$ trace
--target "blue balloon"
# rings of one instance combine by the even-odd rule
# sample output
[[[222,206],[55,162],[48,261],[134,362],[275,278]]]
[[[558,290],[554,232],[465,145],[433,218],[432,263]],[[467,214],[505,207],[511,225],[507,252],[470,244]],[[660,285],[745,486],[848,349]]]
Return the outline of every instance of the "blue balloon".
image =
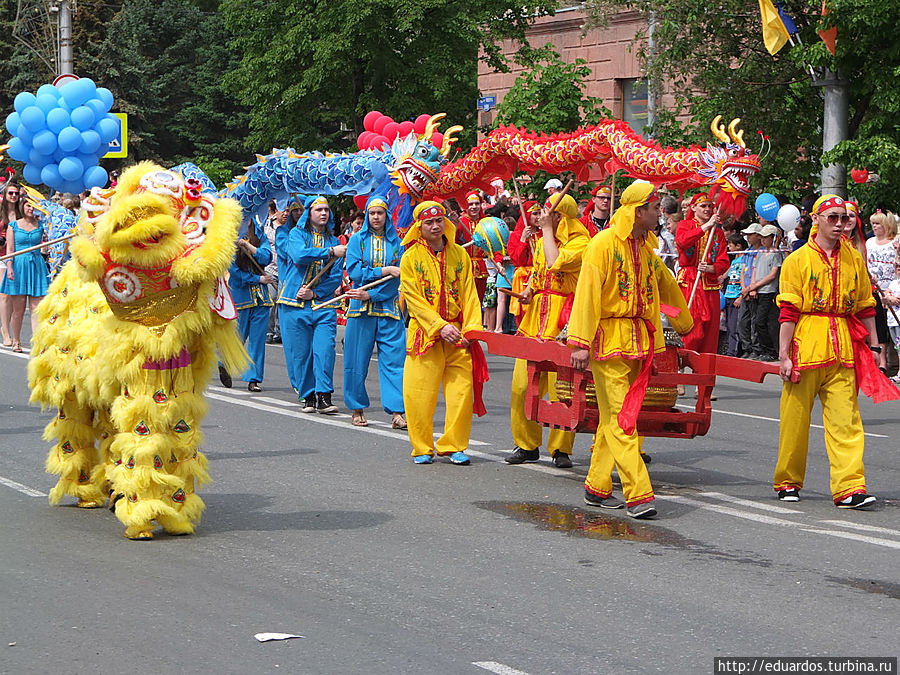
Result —
[[[45,155],[40,153],[33,148],[29,153],[28,163],[37,167],[42,168],[53,161],[52,154]]]
[[[109,144],[101,141],[101,143],[96,152],[97,156],[100,158],[104,157],[110,150]]]
[[[102,167],[96,165],[85,170],[83,179],[86,188],[103,187],[108,183],[108,176],[107,171]]]
[[[84,185],[80,176],[79,178],[71,181],[63,180],[59,188],[58,189],[63,192],[75,194],[83,191]]]
[[[96,89],[96,98],[102,102],[106,108],[106,113],[110,110],[113,104],[114,100],[113,94],[110,90],[106,88],[101,87]]]
[[[88,78],[81,78],[77,81],[85,95],[85,100],[88,100],[96,96],[97,87],[95,83],[92,79]]]
[[[81,131],[84,131],[91,128],[95,122],[95,116],[93,111],[88,107],[83,105],[74,109],[70,115],[71,121],[73,126]]]
[[[765,220],[772,222],[776,220],[780,208],[780,204],[775,196],[769,193],[761,193],[757,198],[755,202],[755,210],[759,217]]]
[[[60,174],[65,181],[73,181],[79,179],[83,175],[84,169],[82,162],[75,157],[68,156],[64,158],[60,161],[58,166]]]
[[[71,126],[63,129],[59,132],[58,137],[59,148],[66,152],[74,152],[81,145],[81,132],[76,128]]]
[[[51,155],[58,148],[57,137],[52,131],[45,129],[35,134],[32,143],[34,150],[43,155]]]
[[[42,168],[30,163],[23,168],[23,176],[27,182],[35,185],[41,183],[41,169]]]
[[[63,100],[73,109],[83,104],[89,98],[88,93],[84,87],[80,84],[80,80],[74,80],[63,85],[60,90]]]
[[[41,171],[41,182],[51,188],[56,188],[62,183],[62,178],[59,173],[58,166],[59,165],[51,163],[43,167]]]
[[[64,157],[69,156],[70,153],[65,151],[60,148],[56,148],[58,149],[52,155],[53,162],[58,164]]]
[[[9,146],[7,153],[10,158],[18,161],[25,162],[28,160],[30,149],[19,137],[12,137],[9,142]]]
[[[58,100],[60,98],[60,94],[58,88],[51,84],[44,84],[37,90],[36,97],[39,97],[43,95],[48,95],[53,96],[54,100]]]
[[[27,108],[36,104],[36,97],[29,92],[21,92],[14,97],[14,110],[20,113]]]
[[[45,115],[50,111],[58,107],[58,99],[52,96],[44,94],[42,94],[37,97],[36,104],[39,109],[43,111]]]
[[[46,127],[46,122],[44,112],[34,104],[20,111],[20,115],[21,125],[33,132],[37,132]]]
[[[11,112],[7,117],[5,123],[5,127],[10,135],[14,136],[18,135],[17,132],[20,125],[20,117],[18,112]]]
[[[72,106],[67,103],[65,99],[60,98],[58,102],[60,108],[67,112],[71,112],[72,109],[78,106]]]
[[[94,154],[87,154],[78,152],[75,156],[82,163],[84,170],[86,170],[91,167],[98,165],[100,159]]]
[[[100,136],[102,142],[109,143],[118,137],[120,125],[119,119],[114,116],[108,114],[103,118],[94,127]]]
[[[47,114],[47,127],[52,131],[57,134],[71,124],[70,116],[68,112],[60,108],[56,108]]]
[[[107,110],[103,102],[97,98],[93,98],[86,101],[84,105],[92,110],[95,116],[95,120],[99,120],[105,116]]]
[[[86,130],[81,133],[81,143],[78,149],[79,153],[90,154],[96,154],[100,146],[101,142],[100,136],[96,131],[90,130]]]
[[[34,134],[23,125],[19,126],[17,137],[27,146],[31,146],[33,139]]]

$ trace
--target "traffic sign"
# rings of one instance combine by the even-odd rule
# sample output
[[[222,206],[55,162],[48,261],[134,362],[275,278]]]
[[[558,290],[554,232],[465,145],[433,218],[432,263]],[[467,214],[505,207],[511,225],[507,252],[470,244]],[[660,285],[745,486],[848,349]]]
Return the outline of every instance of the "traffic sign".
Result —
[[[111,113],[120,119],[120,127],[118,136],[109,144],[109,152],[102,157],[106,159],[119,158],[123,158],[127,157],[128,151],[128,144],[127,131],[128,127],[127,120],[127,113]]]
[[[477,108],[485,112],[489,111],[495,107],[496,107],[496,96],[494,95],[480,97],[477,101]]]

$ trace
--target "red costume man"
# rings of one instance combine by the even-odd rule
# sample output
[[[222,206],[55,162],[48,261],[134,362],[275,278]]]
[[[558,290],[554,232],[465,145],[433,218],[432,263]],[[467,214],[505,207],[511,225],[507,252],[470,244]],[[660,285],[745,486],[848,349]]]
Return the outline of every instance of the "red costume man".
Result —
[[[612,200],[612,191],[609,185],[599,185],[592,191],[592,198],[585,209],[583,214],[580,220],[585,226],[591,238],[595,236],[601,231],[607,228],[609,224]]]
[[[457,228],[455,242],[461,246],[466,244],[472,240],[472,236],[479,221],[484,217],[482,194],[475,189],[466,194],[466,212],[460,216],[460,223],[463,227]],[[471,246],[466,248],[472,260],[473,275],[479,300],[483,301],[485,293],[488,275],[485,254],[482,250],[475,246]]]
[[[691,216],[678,224],[675,239],[678,252],[680,269],[677,280],[689,305],[694,324],[692,331],[683,338],[685,348],[699,352],[716,353],[718,349],[720,314],[720,284],[717,278],[728,270],[730,264],[727,254],[727,242],[719,225],[720,215],[713,212],[713,205],[707,193],[700,193],[693,196],[690,201]],[[690,298],[698,273],[701,277],[692,304]],[[712,241],[705,256],[710,237]]]

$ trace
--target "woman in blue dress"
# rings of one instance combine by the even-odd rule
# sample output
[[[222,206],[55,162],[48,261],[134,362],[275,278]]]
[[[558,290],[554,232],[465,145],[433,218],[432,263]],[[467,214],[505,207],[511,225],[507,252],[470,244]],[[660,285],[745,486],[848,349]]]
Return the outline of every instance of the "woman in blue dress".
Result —
[[[365,385],[374,345],[378,345],[378,365],[382,408],[393,417],[391,425],[395,428],[406,428],[402,388],[404,363],[406,358],[406,333],[399,303],[400,263],[403,247],[388,211],[388,204],[381,196],[375,196],[368,200],[364,222],[360,230],[350,238],[346,253],[347,272],[355,287],[346,294],[351,298],[344,341],[344,402],[352,411],[352,425],[357,426],[368,426],[364,411],[370,405]],[[360,290],[361,286],[378,280],[390,276],[390,280],[368,290]]]
[[[16,256],[8,262],[5,275],[0,286],[0,293],[7,294],[10,311],[10,331],[13,344],[13,351],[21,353],[21,330],[27,302],[31,314],[32,334],[36,328],[35,308],[46,293],[49,283],[49,271],[39,249]],[[10,222],[6,237],[6,255],[40,244],[43,238],[43,230],[34,216],[33,206],[27,202],[22,206],[23,218]]]

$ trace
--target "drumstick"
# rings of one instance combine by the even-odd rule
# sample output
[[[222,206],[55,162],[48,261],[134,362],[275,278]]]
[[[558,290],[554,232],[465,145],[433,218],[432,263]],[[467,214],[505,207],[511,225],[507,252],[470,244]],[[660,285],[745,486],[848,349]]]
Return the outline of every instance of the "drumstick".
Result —
[[[524,294],[520,294],[515,292],[510,289],[502,288],[497,288],[498,292],[502,293],[509,296],[513,297],[521,301],[526,297]]]
[[[0,257],[0,262],[2,262],[20,255],[43,248],[54,245],[61,242],[66,241],[77,236],[77,233],[72,233],[56,239],[55,239],[33,246],[22,249],[10,254]]]
[[[382,284],[391,279],[394,278],[393,275],[386,275],[377,280],[364,285],[357,289],[352,289],[361,291],[368,290]],[[344,293],[317,305],[313,304],[312,309],[317,310],[337,302],[347,297],[348,293]]]
[[[718,225],[717,223],[714,227],[709,230],[709,236],[702,256],[698,264],[705,263],[711,247],[713,240],[715,237],[714,231]],[[688,303],[688,309],[690,309],[692,305],[702,274],[698,271],[698,272],[694,282]]]

